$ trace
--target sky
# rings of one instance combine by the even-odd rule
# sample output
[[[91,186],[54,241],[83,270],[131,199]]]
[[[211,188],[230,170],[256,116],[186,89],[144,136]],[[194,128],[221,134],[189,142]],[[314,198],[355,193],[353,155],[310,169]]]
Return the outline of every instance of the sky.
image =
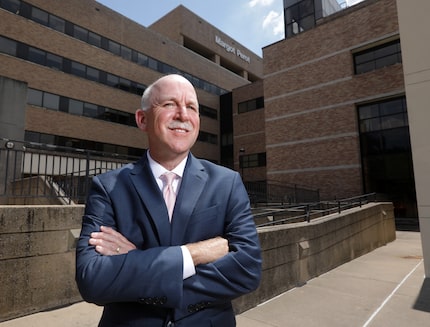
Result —
[[[118,12],[143,26],[147,27],[181,4],[197,15],[229,36],[242,45],[256,54],[262,57],[262,48],[278,41],[284,39],[283,6],[283,0],[172,0],[96,0],[100,3]],[[336,0],[340,3],[346,3],[348,7],[364,0]]]

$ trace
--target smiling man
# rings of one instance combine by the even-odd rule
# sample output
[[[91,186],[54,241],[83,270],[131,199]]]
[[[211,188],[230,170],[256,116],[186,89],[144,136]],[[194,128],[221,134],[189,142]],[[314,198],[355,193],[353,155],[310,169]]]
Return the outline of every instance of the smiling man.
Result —
[[[142,97],[142,108],[136,111],[136,125],[148,135],[149,148],[139,162],[94,177],[83,218],[81,235],[77,245],[76,279],[80,292],[85,300],[105,306],[99,326],[184,326],[188,327],[221,326],[235,326],[235,318],[231,300],[258,287],[261,274],[261,257],[259,241],[250,207],[249,198],[238,173],[205,160],[196,159],[190,151],[198,136],[200,124],[198,99],[194,88],[188,80],[179,75],[167,75],[157,80],[146,89]]]

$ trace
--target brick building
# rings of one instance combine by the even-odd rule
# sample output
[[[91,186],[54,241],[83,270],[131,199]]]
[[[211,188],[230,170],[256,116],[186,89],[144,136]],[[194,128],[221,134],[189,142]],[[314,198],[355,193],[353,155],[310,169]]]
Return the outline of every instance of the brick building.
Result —
[[[196,87],[201,107],[201,132],[193,151],[196,155],[220,163],[220,125],[223,114],[220,110],[220,96],[228,93],[233,89],[261,79],[262,69],[262,59],[228,36],[182,6],[178,7],[151,27],[146,28],[92,0],[57,1],[53,0],[1,0],[0,5],[0,76],[14,82],[21,82],[27,89],[27,102],[2,105],[0,137],[133,155],[139,155],[146,146],[145,135],[135,127],[134,113],[140,104],[140,97],[145,87],[157,78],[168,73],[180,73],[189,78]],[[6,98],[10,88],[5,87],[1,97]],[[14,110],[25,114],[21,115],[11,114]]]
[[[307,0],[285,1],[286,28],[292,22],[298,25],[286,32],[286,39],[263,48],[264,68],[264,80],[263,84],[266,158],[267,179],[290,183],[297,183],[319,189],[322,199],[342,198],[370,192],[382,193],[395,202],[397,216],[417,217],[414,182],[398,21],[396,0],[369,0],[325,17],[317,17],[316,6],[303,13],[305,17],[300,16],[298,6],[315,2]],[[313,23],[308,28],[309,16],[313,17]],[[237,147],[243,146],[238,142]]]

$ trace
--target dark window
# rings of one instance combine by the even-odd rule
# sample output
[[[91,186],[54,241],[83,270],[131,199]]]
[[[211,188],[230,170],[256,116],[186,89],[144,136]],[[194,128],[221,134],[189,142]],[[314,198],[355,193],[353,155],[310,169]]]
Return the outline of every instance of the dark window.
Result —
[[[121,46],[121,57],[127,60],[131,61],[132,56],[132,52],[130,48],[123,46]]]
[[[289,7],[284,9],[284,17],[286,29],[286,38],[290,37],[315,27],[315,17],[314,0],[302,0],[295,3],[295,4]]]
[[[257,98],[238,103],[238,112],[239,114],[244,113],[255,110],[264,108],[264,97],[260,97],[258,98]]]
[[[62,71],[63,67],[63,62],[62,57],[49,53],[46,56],[46,65],[49,67],[57,69],[61,71]]]
[[[218,144],[218,139],[217,135],[210,133],[202,131],[199,132],[198,140],[202,142],[213,144]]]
[[[54,15],[50,14],[49,17],[49,27],[63,33],[65,32],[65,21],[62,19]]]
[[[17,47],[17,43],[14,41],[0,36],[0,52],[14,56],[16,56],[17,50],[16,52]]]
[[[46,54],[44,51],[31,47],[29,47],[28,50],[28,60],[34,63],[40,64],[41,65],[45,65],[45,58]]]
[[[43,107],[50,109],[57,110],[59,110],[60,97],[57,95],[45,92],[43,95]]]
[[[89,41],[88,40],[88,30],[83,28],[76,25],[74,25],[73,28],[73,37],[74,37],[85,42]]]
[[[13,13],[18,14],[20,9],[21,1],[15,0],[3,0],[0,2],[1,4],[1,8],[2,8]]]
[[[76,62],[72,61],[74,62],[71,62],[71,74],[76,75],[74,76],[84,77],[85,79],[86,75],[86,66],[80,63]]]
[[[240,156],[240,160],[239,165],[240,163],[240,168],[262,167],[266,166],[266,153],[255,153],[257,154],[242,155]]]
[[[218,117],[217,111],[215,109],[207,107],[208,106],[200,105],[199,108],[199,113],[203,116],[208,117],[213,119],[217,119]]]
[[[398,63],[402,62],[400,42],[398,39],[394,41],[390,42],[373,48],[358,52],[354,54],[354,61],[355,73],[358,74],[369,72],[378,69]]]
[[[88,35],[88,43],[95,46],[100,47],[101,47],[101,36],[97,34],[90,31]]]
[[[108,40],[108,51],[112,53],[117,55],[121,55],[121,48],[120,44],[117,43],[111,40]]]
[[[98,82],[99,80],[99,70],[91,67],[87,67],[87,70],[86,75],[87,79]]]
[[[48,26],[49,24],[49,14],[45,11],[39,9],[35,7],[32,7],[31,14],[31,19],[43,25]]]
[[[43,92],[38,90],[36,90],[29,88],[27,92],[27,100],[28,104],[29,104],[41,107],[43,106],[43,100],[42,102],[43,96]]]
[[[70,114],[82,116],[83,115],[83,111],[84,105],[82,101],[74,100],[75,99],[70,99],[69,102],[69,109],[68,111]]]

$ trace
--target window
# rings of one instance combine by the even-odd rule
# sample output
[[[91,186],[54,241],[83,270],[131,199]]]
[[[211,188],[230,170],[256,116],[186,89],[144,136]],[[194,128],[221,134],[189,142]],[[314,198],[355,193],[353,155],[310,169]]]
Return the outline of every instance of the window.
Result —
[[[76,62],[72,61],[74,62],[71,62],[71,74],[76,75],[74,76],[84,77],[85,79],[86,75],[86,66],[80,63]]]
[[[49,14],[45,11],[39,9],[35,7],[32,7],[31,10],[31,19],[40,24],[47,26],[49,25]]]
[[[94,81],[99,81],[99,70],[91,67],[87,67],[86,75],[87,79]]]
[[[82,101],[74,100],[75,99],[70,99],[69,102],[69,109],[68,111],[70,114],[82,116],[83,115],[83,111],[84,105]]]
[[[295,4],[289,7],[284,9],[284,17],[286,29],[286,38],[290,37],[315,27],[315,13],[314,4],[313,0],[303,0],[295,2]]]
[[[359,52],[354,54],[354,62],[355,74],[360,74],[368,72],[385,67],[391,65],[402,62],[400,40],[396,40],[391,42]]]
[[[112,53],[117,55],[121,55],[121,48],[120,44],[117,43],[111,40],[108,40],[108,51]]]
[[[88,39],[88,43],[95,46],[100,47],[101,47],[102,40],[101,42],[101,36],[90,31],[89,30]]]
[[[266,153],[256,153],[258,154],[243,155],[239,156],[240,160],[239,165],[240,163],[240,168],[262,167],[266,166]]]
[[[14,41],[0,36],[0,52],[14,56],[16,56],[17,50],[16,52],[17,47],[17,43]]]
[[[57,69],[61,71],[62,71],[63,67],[63,62],[62,57],[49,53],[46,56],[46,65],[49,67]]]
[[[21,1],[17,0],[2,0],[0,3],[1,4],[1,8],[5,8],[4,9],[13,13],[18,14],[20,9]]]
[[[264,108],[264,97],[261,97],[238,103],[238,112],[239,114],[244,113],[255,110],[259,109]]]
[[[216,119],[218,118],[218,115],[216,110],[203,105],[200,105],[199,107],[199,111],[201,115],[209,118]]]
[[[43,107],[50,109],[57,110],[59,110],[60,97],[57,95],[45,92],[43,98]]]
[[[73,37],[74,37],[85,42],[87,42],[88,38],[88,30],[83,28],[76,25],[74,25],[73,28]]]
[[[28,104],[37,106],[42,107],[43,105],[42,98],[43,100],[43,92],[29,88],[27,92],[27,102]]]
[[[41,65],[45,65],[45,54],[47,54],[43,51],[32,47],[29,47],[28,50],[28,60],[34,63],[40,64]]]
[[[49,27],[62,33],[66,32],[65,31],[65,21],[62,19],[54,15],[50,14],[49,17]]]

